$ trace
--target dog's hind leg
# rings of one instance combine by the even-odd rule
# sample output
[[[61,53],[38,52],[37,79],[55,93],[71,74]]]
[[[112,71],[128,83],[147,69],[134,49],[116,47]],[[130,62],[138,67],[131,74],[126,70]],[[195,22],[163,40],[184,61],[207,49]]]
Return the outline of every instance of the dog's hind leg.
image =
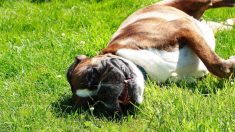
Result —
[[[203,14],[206,10],[210,8],[227,7],[231,7],[235,6],[235,0],[170,0],[166,1],[162,1],[155,4],[157,4],[169,6],[174,7],[183,11],[189,15],[192,16],[197,19],[200,19]]]
[[[235,1],[233,0],[212,0],[212,6],[209,7],[212,8],[225,7],[231,7],[235,6]]]

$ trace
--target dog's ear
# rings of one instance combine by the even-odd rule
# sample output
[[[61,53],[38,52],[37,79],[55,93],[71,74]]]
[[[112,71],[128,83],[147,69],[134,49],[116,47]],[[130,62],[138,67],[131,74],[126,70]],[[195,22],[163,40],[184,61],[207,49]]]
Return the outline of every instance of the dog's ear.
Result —
[[[75,60],[70,66],[67,71],[67,79],[71,86],[72,89],[71,80],[72,74],[76,66],[83,60],[87,58],[85,55],[77,55],[75,58]]]
[[[79,63],[83,60],[87,58],[87,56],[83,55],[77,55],[75,58],[75,62],[78,64]]]

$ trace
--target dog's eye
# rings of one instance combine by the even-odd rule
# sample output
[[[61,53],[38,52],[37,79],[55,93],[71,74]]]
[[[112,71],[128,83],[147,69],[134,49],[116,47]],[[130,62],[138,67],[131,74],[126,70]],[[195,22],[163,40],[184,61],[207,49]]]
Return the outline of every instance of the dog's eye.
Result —
[[[98,70],[96,68],[92,68],[91,70],[94,75],[98,75]]]
[[[89,78],[94,78],[98,76],[98,74],[99,74],[97,69],[95,68],[90,68],[88,72]]]
[[[92,67],[93,68],[89,68],[87,71],[86,82],[87,80],[88,86],[88,87],[93,89],[97,88],[99,81],[98,83],[99,79],[98,80],[99,76],[99,73],[97,69]]]

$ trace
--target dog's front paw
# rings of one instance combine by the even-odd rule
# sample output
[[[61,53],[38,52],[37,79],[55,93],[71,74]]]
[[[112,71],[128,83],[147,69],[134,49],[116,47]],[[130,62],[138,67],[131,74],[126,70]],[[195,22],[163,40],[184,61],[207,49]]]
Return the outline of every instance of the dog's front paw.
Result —
[[[235,56],[232,56],[230,57],[226,60],[224,61],[222,66],[220,70],[223,71],[224,77],[228,78],[232,76],[233,78],[235,74]]]

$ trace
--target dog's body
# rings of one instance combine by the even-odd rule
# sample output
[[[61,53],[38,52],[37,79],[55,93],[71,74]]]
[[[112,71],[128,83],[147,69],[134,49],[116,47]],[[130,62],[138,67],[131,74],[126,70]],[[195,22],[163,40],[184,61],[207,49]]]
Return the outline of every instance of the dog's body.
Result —
[[[140,104],[143,100],[144,86],[144,76],[141,69],[146,72],[152,80],[159,82],[163,82],[168,79],[173,80],[186,79],[190,80],[203,76],[209,72],[219,77],[230,77],[234,72],[235,62],[235,58],[224,60],[217,56],[214,51],[215,47],[215,39],[212,30],[205,24],[198,20],[206,9],[215,7],[226,6],[233,6],[235,2],[222,0],[200,0],[188,1],[188,6],[195,4],[194,8],[185,7],[185,1],[181,0],[172,0],[168,1],[163,1],[139,10],[127,18],[121,25],[117,31],[113,36],[107,47],[97,56],[93,58],[88,58],[84,56],[79,56],[74,63],[69,69],[68,74],[68,79],[71,85],[75,102],[80,105],[88,104],[87,98],[91,97],[96,97],[98,101],[102,102],[106,108],[112,111],[120,111],[120,104],[125,105],[131,102]]]
[[[172,42],[156,47],[156,41],[153,39],[158,39],[159,35],[155,35],[160,33],[162,38],[168,37],[169,33],[176,29],[167,29],[167,34],[162,34],[163,33],[158,31],[163,29],[160,29],[169,24],[166,23],[176,20],[186,19],[192,23],[192,27],[195,27],[195,31],[204,39],[213,52],[215,48],[215,40],[214,35],[212,31],[208,26],[183,12],[171,7],[166,7],[153,5],[146,8],[153,8],[152,10],[148,10],[148,12],[144,12],[145,8],[136,12],[136,13],[126,19],[114,35],[107,49],[103,49],[105,53],[110,52],[109,46],[111,49],[113,45],[122,46],[125,48],[120,48],[115,51],[111,51],[115,54],[131,61],[140,66],[144,68],[153,81],[154,80],[158,82],[163,82],[169,79],[173,80],[186,79],[191,79],[201,77],[208,73],[207,69],[196,54],[186,45],[184,43],[177,40],[176,36],[172,36],[176,38],[168,38],[171,39],[175,39],[172,46]],[[148,39],[142,39],[143,36],[137,34],[147,34],[145,38],[148,36],[153,37]],[[138,50],[137,51],[133,45],[138,45]],[[130,30],[137,30],[130,34]],[[184,25],[184,20],[179,24]]]

